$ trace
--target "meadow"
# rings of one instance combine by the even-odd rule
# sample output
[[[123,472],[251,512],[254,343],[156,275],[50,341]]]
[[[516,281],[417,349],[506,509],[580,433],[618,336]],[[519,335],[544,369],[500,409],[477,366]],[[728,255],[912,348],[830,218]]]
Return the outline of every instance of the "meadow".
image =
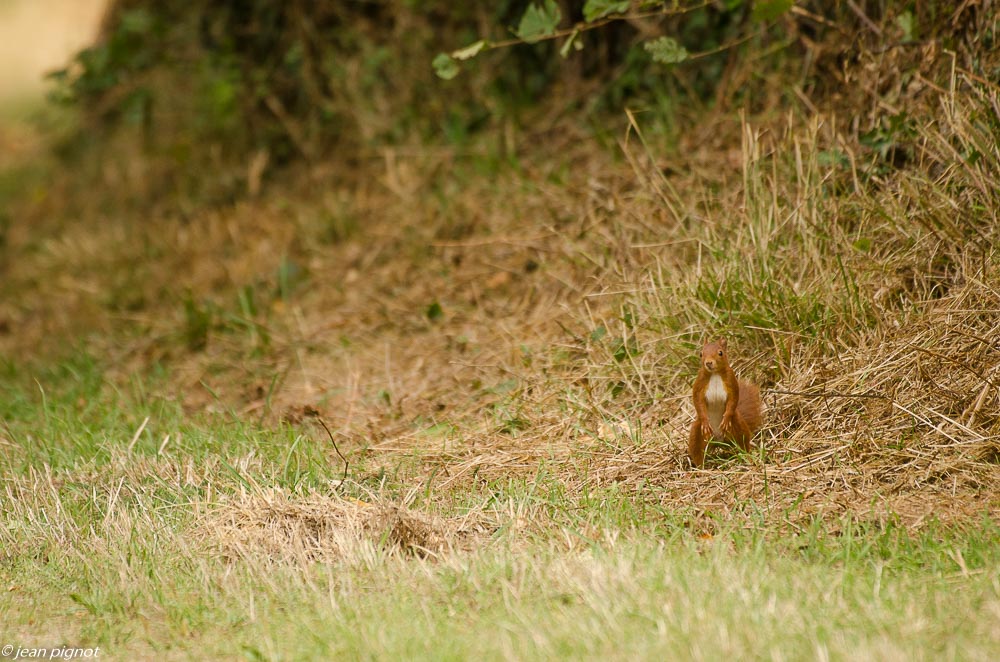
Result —
[[[1000,89],[960,56],[901,47],[861,52],[840,98],[809,96],[771,79],[749,109],[716,104],[671,109],[672,126],[653,108],[622,113],[604,134],[572,121],[492,133],[461,143],[379,147],[353,164],[315,165],[267,181],[248,174],[246,195],[225,202],[135,204],[151,186],[141,160],[101,158],[82,175],[40,146],[2,164],[0,233],[0,646],[97,646],[105,659],[763,659],[994,660],[1000,655],[1000,277],[996,245],[1000,234]],[[699,345],[727,336],[737,372],[762,386],[766,422],[750,454],[714,453],[705,469],[692,469],[685,453]]]

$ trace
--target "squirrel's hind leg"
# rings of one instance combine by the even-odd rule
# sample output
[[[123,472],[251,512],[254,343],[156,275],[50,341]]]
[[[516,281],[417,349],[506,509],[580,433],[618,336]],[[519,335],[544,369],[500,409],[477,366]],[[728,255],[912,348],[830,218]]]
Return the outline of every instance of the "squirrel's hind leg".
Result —
[[[731,438],[742,451],[747,452],[751,450],[750,445],[750,441],[752,437],[752,433],[748,425],[739,412],[736,412],[732,421],[732,436]]]
[[[688,454],[693,465],[697,467],[702,467],[704,463],[706,449],[708,444],[708,439],[706,439],[702,431],[701,426],[697,418],[692,424],[690,433],[688,449]]]

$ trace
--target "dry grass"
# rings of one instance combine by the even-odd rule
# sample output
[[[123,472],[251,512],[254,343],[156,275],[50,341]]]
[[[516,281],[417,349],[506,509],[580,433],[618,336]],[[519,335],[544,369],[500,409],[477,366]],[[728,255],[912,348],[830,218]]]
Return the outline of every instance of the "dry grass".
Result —
[[[470,513],[459,520],[447,520],[421,513],[381,499],[371,503],[351,498],[322,494],[295,495],[275,488],[243,494],[220,501],[195,527],[204,541],[227,558],[254,561],[262,557],[281,562],[296,562],[300,564],[350,562],[375,556],[380,550],[422,557],[433,557],[470,548],[487,530]]]
[[[6,352],[85,326],[116,339],[102,350],[125,375],[157,362],[171,375],[162,396],[180,400],[188,412],[226,408],[247,416],[298,421],[303,407],[317,407],[337,430],[342,444],[377,470],[412,456],[413,478],[445,493],[506,476],[534,474],[541,463],[572,491],[615,482],[655,489],[654,498],[697,510],[737,510],[748,500],[777,512],[895,512],[911,523],[996,510],[999,405],[996,330],[1000,325],[993,214],[1000,160],[988,123],[996,120],[995,90],[953,73],[935,99],[918,102],[926,119],[899,141],[915,165],[895,170],[851,140],[832,117],[716,125],[716,134],[740,137],[741,159],[708,175],[674,160],[670,177],[634,132],[622,146],[627,161],[616,165],[568,135],[565,153],[580,152],[571,171],[548,159],[526,160],[523,172],[488,181],[457,175],[464,162],[448,153],[405,155],[386,152],[373,177],[294,207],[276,198],[200,215],[198,222],[156,218],[156,237],[130,222],[65,228],[9,268],[7,283],[20,297],[4,307]],[[694,350],[703,336],[734,335],[742,373],[763,383],[768,413],[758,458],[711,471],[690,472],[683,454]],[[186,296],[208,312],[207,348],[193,351],[184,346]],[[305,277],[290,297],[276,296],[288,264]],[[47,274],[46,297],[26,297],[39,273]],[[238,303],[239,288],[257,298],[251,309]],[[841,166],[821,163],[821,154],[842,153]],[[955,159],[974,150],[977,161]],[[692,165],[705,156],[692,148]]]

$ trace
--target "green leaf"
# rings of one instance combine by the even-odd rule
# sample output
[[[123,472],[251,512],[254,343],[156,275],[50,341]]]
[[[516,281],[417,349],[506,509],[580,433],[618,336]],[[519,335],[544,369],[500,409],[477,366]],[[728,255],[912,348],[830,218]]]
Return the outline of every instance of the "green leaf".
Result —
[[[771,21],[778,18],[790,10],[795,3],[795,0],[756,0],[753,5],[752,14],[753,19],[759,21]]]
[[[122,13],[119,25],[122,32],[143,35],[149,32],[153,26],[153,19],[151,14],[147,11],[143,9],[134,9]]]
[[[581,50],[583,46],[582,42],[578,41],[577,38],[579,35],[579,30],[574,30],[569,36],[559,51],[562,58],[568,57],[571,48],[575,48],[575,50]]]
[[[654,61],[665,64],[674,64],[688,60],[689,52],[674,39],[669,37],[664,36],[650,41],[645,42],[644,47],[646,51],[650,53]]]
[[[442,307],[438,301],[435,301],[428,305],[425,311],[425,315],[430,321],[434,322],[442,319],[444,315]]]
[[[392,402],[391,394],[388,390],[380,389],[377,394],[377,398],[387,406],[391,406]]]
[[[456,50],[451,53],[451,58],[462,61],[470,59],[474,57],[482,51],[489,43],[485,40],[480,40],[466,47]]]
[[[627,0],[587,0],[583,8],[584,17],[586,22],[591,22],[607,16],[611,14],[618,14],[625,13],[629,8],[630,2]]]
[[[533,43],[554,33],[561,19],[561,10],[554,0],[545,0],[544,5],[531,4],[523,15],[516,31],[517,37],[529,43]]]
[[[612,347],[612,357],[618,362],[622,362],[631,357],[636,357],[639,353],[638,345],[634,338],[623,339],[617,340]]]
[[[437,76],[443,79],[448,80],[452,79],[460,73],[460,68],[457,62],[449,55],[445,53],[439,53],[434,59],[432,63]]]
[[[914,14],[910,11],[905,11],[896,17],[895,22],[902,32],[903,36],[905,42],[911,42],[915,40],[917,35]]]

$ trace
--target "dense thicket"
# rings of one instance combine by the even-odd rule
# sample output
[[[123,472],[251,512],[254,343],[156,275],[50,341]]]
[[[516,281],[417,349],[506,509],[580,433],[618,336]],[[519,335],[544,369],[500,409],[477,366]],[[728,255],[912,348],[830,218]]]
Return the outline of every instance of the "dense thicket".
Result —
[[[461,147],[485,128],[533,127],[567,116],[621,120],[624,107],[647,109],[647,122],[673,124],[678,113],[711,105],[762,109],[795,90],[814,100],[852,95],[845,73],[866,54],[894,51],[888,69],[907,67],[898,45],[920,60],[920,47],[933,41],[970,60],[987,45],[992,3],[864,1],[840,2],[763,3],[787,9],[764,21],[749,0],[631,3],[635,12],[688,6],[682,14],[615,21],[581,35],[582,50],[560,57],[561,39],[491,51],[450,82],[436,78],[431,63],[436,53],[455,49],[480,38],[505,39],[530,3],[523,0],[500,0],[490,3],[454,3],[443,0],[302,0],[278,3],[265,0],[117,0],[110,9],[100,40],[58,76],[60,98],[80,106],[88,119],[71,146],[110,145],[109,137],[124,141],[151,163],[153,178],[171,189],[204,187],[207,181],[243,191],[248,161],[255,158],[272,172],[283,164],[333,159],[349,162],[377,145],[434,141]],[[661,35],[671,36],[696,57],[674,68],[655,63],[639,43]],[[562,26],[582,21],[584,0],[561,0]],[[881,126],[882,119],[870,116],[856,128],[860,133]],[[898,78],[899,71],[891,71],[874,84]]]

